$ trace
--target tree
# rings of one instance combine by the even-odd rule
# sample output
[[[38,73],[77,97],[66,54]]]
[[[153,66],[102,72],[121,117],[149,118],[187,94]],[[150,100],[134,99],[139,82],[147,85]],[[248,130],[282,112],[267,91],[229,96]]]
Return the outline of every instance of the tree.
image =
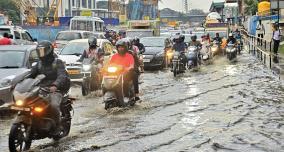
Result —
[[[18,10],[14,3],[10,0],[0,0],[0,13],[4,13],[4,14],[9,16],[9,20],[10,20],[15,24],[19,24],[20,22],[20,10]]]
[[[256,0],[246,0],[244,1],[246,6],[245,7],[245,15],[255,15],[258,9],[258,1]]]

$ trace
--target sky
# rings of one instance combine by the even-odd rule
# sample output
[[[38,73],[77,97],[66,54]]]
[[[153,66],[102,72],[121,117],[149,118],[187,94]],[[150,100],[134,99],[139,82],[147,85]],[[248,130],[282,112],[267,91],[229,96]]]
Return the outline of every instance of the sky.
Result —
[[[183,11],[183,0],[161,0],[164,2],[159,3],[159,9],[168,8],[178,11]],[[191,8],[197,9],[201,9],[205,11],[206,12],[208,12],[212,2],[212,0],[188,0],[189,9],[193,9]]]

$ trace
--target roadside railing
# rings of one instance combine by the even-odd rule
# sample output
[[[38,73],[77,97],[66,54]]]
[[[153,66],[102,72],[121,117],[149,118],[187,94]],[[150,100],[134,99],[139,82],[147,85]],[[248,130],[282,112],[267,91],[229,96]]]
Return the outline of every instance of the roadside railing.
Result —
[[[273,41],[269,40],[268,40],[251,35],[246,31],[245,30],[241,30],[242,37],[243,41],[244,47],[247,51],[258,59],[265,65],[271,69],[278,74],[281,74],[281,63],[284,63],[284,59],[283,57],[279,55],[279,51],[280,51],[279,49],[277,54],[276,55],[273,51]],[[282,68],[284,67],[283,65]]]

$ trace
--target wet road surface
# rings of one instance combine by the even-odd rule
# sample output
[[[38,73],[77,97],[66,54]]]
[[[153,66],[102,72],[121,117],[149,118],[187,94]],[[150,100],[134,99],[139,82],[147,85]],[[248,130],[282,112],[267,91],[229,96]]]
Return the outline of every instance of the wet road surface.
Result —
[[[229,63],[225,58],[221,57],[215,60],[213,65],[203,66],[199,72],[182,74],[175,79],[169,71],[148,72],[143,75],[143,82],[141,86],[141,95],[143,102],[130,109],[121,109],[117,108],[110,111],[105,111],[102,102],[102,98],[93,95],[86,98],[79,96],[80,100],[76,101],[74,105],[75,114],[73,118],[71,131],[69,136],[57,142],[47,139],[33,142],[32,151],[54,152],[69,151],[80,151],[84,152],[99,151],[103,152],[108,151],[139,152],[145,151],[174,152],[178,151],[183,152],[188,151],[201,152],[222,151],[259,152],[263,151],[278,152],[284,151],[284,105],[283,101],[284,95],[283,83],[259,62],[249,55],[245,53],[239,57],[237,63]],[[0,141],[1,151],[8,151],[8,135],[12,118],[2,118],[0,128],[1,132],[0,137]],[[80,95],[79,88],[73,88],[72,93]]]

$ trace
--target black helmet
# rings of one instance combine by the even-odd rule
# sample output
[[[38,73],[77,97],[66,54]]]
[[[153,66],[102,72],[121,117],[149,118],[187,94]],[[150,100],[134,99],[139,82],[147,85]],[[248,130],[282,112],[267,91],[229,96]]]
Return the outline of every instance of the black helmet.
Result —
[[[185,36],[184,35],[180,35],[179,38],[181,42],[184,42],[185,38]]]
[[[134,41],[136,43],[140,43],[140,41],[139,37],[135,36]]]
[[[174,35],[173,38],[173,42],[177,43],[179,40],[179,35]]]
[[[116,47],[119,54],[124,55],[128,50],[129,46],[128,43],[129,45],[129,40],[128,40],[125,38],[121,39],[116,42]],[[125,49],[122,51],[121,51],[117,48],[120,46],[121,46]]]
[[[88,39],[89,47],[93,47],[96,48],[97,46],[97,38],[95,37],[91,37]]]
[[[44,58],[50,55],[53,55],[54,49],[52,43],[50,41],[44,40],[45,41],[41,41],[37,46],[36,50],[39,58],[43,59]]]
[[[194,41],[198,40],[197,39],[197,37],[198,36],[195,35],[191,36],[191,40]]]

